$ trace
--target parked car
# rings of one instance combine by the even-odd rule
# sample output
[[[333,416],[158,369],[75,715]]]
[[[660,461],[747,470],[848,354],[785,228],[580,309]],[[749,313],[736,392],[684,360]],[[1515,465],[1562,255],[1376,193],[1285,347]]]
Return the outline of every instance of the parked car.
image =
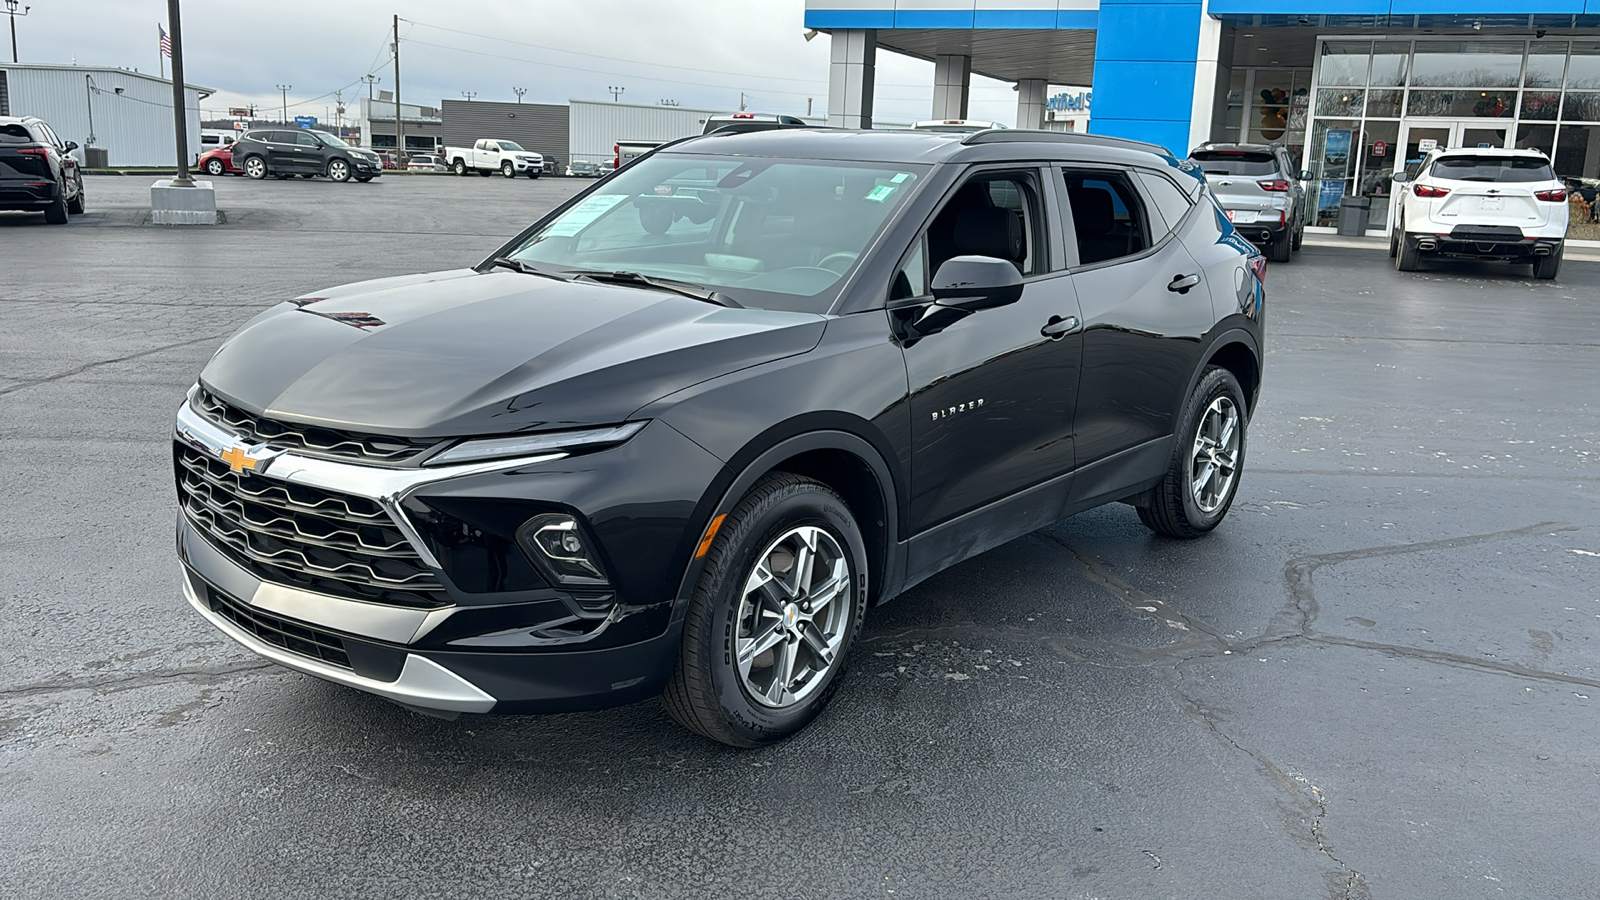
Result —
[[[413,154],[409,159],[407,165],[407,171],[440,172],[447,172],[451,169],[446,165],[441,157],[430,154]]]
[[[225,146],[215,147],[201,154],[198,160],[198,166],[200,170],[213,177],[220,177],[225,174],[243,174],[242,170],[233,164],[233,141]]]
[[[565,174],[569,176],[584,177],[598,177],[604,173],[603,168],[598,164],[591,161],[581,160],[573,160],[568,163]]]
[[[202,155],[214,149],[228,147],[237,141],[238,134],[232,131],[217,129],[203,129],[200,134]]]
[[[1001,123],[989,121],[957,119],[929,120],[916,122],[911,126],[912,130],[951,133],[968,133],[985,130],[1003,130],[1009,127]]]
[[[744,132],[796,127],[808,127],[808,123],[796,116],[767,114],[747,112],[735,112],[709,116],[704,123],[702,134],[709,134],[715,131],[737,131]]]
[[[508,178],[524,175],[536,180],[543,171],[544,160],[541,154],[526,150],[514,141],[502,139],[480,139],[471,147],[448,147],[444,148],[444,156],[452,170],[458,175],[465,175],[474,171],[481,175],[487,176],[497,172]]]
[[[1426,156],[1414,178],[1401,171],[1393,179],[1407,188],[1396,192],[1400,200],[1390,239],[1390,254],[1400,271],[1416,271],[1424,261],[1438,257],[1460,257],[1532,263],[1533,275],[1539,279],[1554,279],[1560,270],[1570,215],[1567,186],[1555,175],[1547,155],[1532,149],[1463,148],[1432,151]]]
[[[394,151],[377,151],[377,154],[381,161],[383,169],[390,170],[396,170],[399,168],[398,157]]]
[[[352,146],[332,134],[305,129],[269,128],[249,131],[232,147],[237,166],[249,177],[258,180],[270,175],[280,179],[300,175],[308,178],[323,174],[335,182],[350,181],[367,182],[382,174],[382,164],[377,154],[369,150]]]
[[[70,214],[82,214],[85,210],[85,192],[79,162],[70,154],[79,147],[75,142],[62,140],[43,120],[33,117],[0,117],[0,210],[42,211],[48,224],[66,224]]]
[[[290,668],[433,712],[536,712],[604,707],[661,695],[672,717],[695,732],[737,747],[772,743],[804,727],[834,695],[866,610],[954,564],[1083,509],[1122,500],[1157,534],[1194,539],[1223,522],[1239,484],[1263,363],[1263,259],[1217,211],[1199,174],[1153,145],[1085,135],[1021,131],[942,136],[798,129],[689,138],[654,152],[569,199],[472,269],[393,277],[310,293],[272,307],[220,346],[177,414],[174,452],[184,593],[199,614],[249,650]]]
[[[665,142],[657,140],[620,140],[613,145],[614,155],[612,169],[618,169],[637,158],[660,146]]]
[[[1189,158],[1200,166],[1214,195],[1237,230],[1263,250],[1273,262],[1286,263],[1303,242],[1307,206],[1303,182],[1309,175],[1302,175],[1285,148],[1277,144],[1205,143],[1191,151]]]

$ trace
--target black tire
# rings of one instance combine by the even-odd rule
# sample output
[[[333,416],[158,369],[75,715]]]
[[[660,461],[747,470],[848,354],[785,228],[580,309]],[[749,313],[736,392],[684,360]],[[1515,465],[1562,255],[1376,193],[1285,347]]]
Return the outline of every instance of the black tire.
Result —
[[[1295,230],[1292,245],[1293,251],[1298,251],[1302,248],[1304,240],[1304,226],[1302,225]]]
[[[315,177],[315,173],[300,173],[301,178],[309,180]]]
[[[244,159],[241,167],[246,176],[254,180],[263,180],[268,173],[264,159],[259,156],[249,156]]]
[[[86,198],[84,186],[80,175],[76,182],[77,192],[67,203],[68,212],[73,215],[81,215],[85,213],[86,207]]]
[[[45,221],[49,224],[66,224],[69,220],[69,208],[64,185],[55,200],[45,210]]]
[[[775,742],[798,732],[818,715],[837,689],[862,620],[866,602],[863,579],[867,564],[864,541],[851,511],[835,491],[818,481],[783,472],[763,476],[726,516],[705,559],[684,622],[680,655],[661,701],[671,716],[688,730],[733,747],[754,747]],[[754,700],[740,675],[733,651],[738,645],[738,613],[746,580],[754,570],[756,559],[792,528],[817,526],[836,542],[848,567],[847,586],[834,602],[848,604],[837,630],[843,641],[808,695],[788,706],[773,707]]]
[[[468,174],[468,170],[463,159],[457,158],[452,165],[454,173],[458,176],[464,177]]]
[[[494,174],[493,170],[485,169],[478,169],[477,172],[480,176],[485,177],[489,177]]]
[[[528,179],[535,180],[539,178],[541,173],[537,168],[530,168],[527,173]]]
[[[1421,253],[1412,242],[1406,239],[1403,231],[1399,232],[1397,252],[1395,258],[1395,267],[1398,271],[1411,272],[1419,270],[1422,264]]]
[[[1564,251],[1564,247],[1552,254],[1544,257],[1535,257],[1532,268],[1534,278],[1544,280],[1557,278],[1561,265]]]
[[[365,183],[370,182],[373,178],[373,176],[357,176],[354,180],[360,183]]]
[[[1172,538],[1192,539],[1211,531],[1224,519],[1231,506],[1243,474],[1247,444],[1248,416],[1242,389],[1234,375],[1224,368],[1213,366],[1207,368],[1185,404],[1168,469],[1162,480],[1136,508],[1140,521],[1156,533]],[[1192,490],[1194,477],[1192,461],[1198,433],[1203,424],[1206,411],[1223,398],[1232,403],[1238,414],[1238,440],[1232,479],[1218,505],[1208,512],[1199,505]]]
[[[1395,258],[1398,253],[1401,232],[1399,231],[1398,226],[1391,228],[1388,254],[1390,258]]]
[[[503,176],[508,179],[513,179],[517,176],[513,164],[509,161],[503,161],[500,171]]]
[[[1290,235],[1287,234],[1273,241],[1269,245],[1267,254],[1270,261],[1276,263],[1286,263],[1291,260],[1292,248],[1292,239]]]
[[[213,177],[222,177],[226,172],[226,168],[220,159],[212,158],[205,163],[205,170],[207,174]]]

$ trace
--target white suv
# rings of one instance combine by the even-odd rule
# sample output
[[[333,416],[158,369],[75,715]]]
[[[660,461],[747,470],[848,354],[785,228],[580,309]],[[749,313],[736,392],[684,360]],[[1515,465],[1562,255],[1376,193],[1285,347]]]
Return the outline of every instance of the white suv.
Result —
[[[1536,150],[1478,148],[1434,151],[1426,157],[1414,178],[1398,172],[1394,180],[1402,186],[1396,224],[1391,231],[1390,253],[1400,271],[1415,271],[1427,256],[1469,257],[1532,263],[1535,278],[1553,279],[1559,271],[1569,216],[1566,188],[1552,170],[1548,156]]]

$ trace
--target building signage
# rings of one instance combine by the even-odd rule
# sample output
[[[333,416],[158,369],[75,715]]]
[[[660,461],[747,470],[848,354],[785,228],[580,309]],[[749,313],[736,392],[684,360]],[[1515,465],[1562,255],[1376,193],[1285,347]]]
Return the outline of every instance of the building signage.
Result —
[[[316,125],[318,121],[316,117],[310,116],[297,116],[293,118],[297,125],[304,129],[309,129]]]
[[[1092,93],[1087,91],[1081,91],[1074,93],[1063,92],[1046,99],[1046,109],[1053,111],[1089,111],[1091,102]]]
[[[1349,159],[1349,153],[1352,141],[1352,131],[1345,129],[1330,129],[1325,136],[1323,160],[1330,174],[1336,172],[1341,174]]]
[[[229,115],[233,117],[250,117],[253,115],[250,108],[236,108],[229,108]]]
[[[1438,143],[1436,139],[1427,138],[1419,140],[1418,145],[1418,151],[1422,153],[1427,153],[1437,149]]]
[[[1372,146],[1371,155],[1375,157],[1381,157],[1386,155],[1387,149],[1386,141],[1374,141]]]
[[[1342,180],[1326,180],[1321,182],[1318,199],[1317,214],[1319,219],[1337,218],[1344,193],[1345,185]]]

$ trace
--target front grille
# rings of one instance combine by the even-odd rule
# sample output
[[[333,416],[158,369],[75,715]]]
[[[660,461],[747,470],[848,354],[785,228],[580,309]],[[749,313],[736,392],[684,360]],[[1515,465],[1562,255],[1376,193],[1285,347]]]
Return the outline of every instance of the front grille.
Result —
[[[174,447],[180,502],[190,521],[229,557],[261,579],[326,594],[387,605],[429,609],[450,605],[443,587],[381,506],[369,499],[232,472],[227,463],[179,443]]]
[[[203,417],[215,424],[238,435],[248,443],[264,443],[310,456],[374,464],[395,465],[410,461],[438,444],[439,440],[421,440],[364,434],[285,422],[256,416],[229,404],[202,388],[196,392],[194,408]]]
[[[334,634],[253,608],[217,590],[208,588],[207,593],[211,609],[250,634],[267,643],[294,653],[347,669],[353,669],[342,640]]]

